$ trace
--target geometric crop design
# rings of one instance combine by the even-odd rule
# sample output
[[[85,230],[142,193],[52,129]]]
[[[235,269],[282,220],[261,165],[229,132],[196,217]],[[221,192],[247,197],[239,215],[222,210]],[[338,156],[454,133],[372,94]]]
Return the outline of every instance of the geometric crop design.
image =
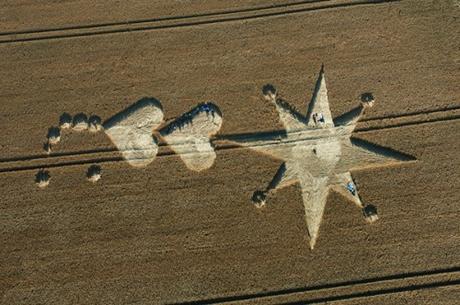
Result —
[[[88,131],[93,132],[103,131],[110,139],[121,153],[123,157],[131,166],[140,168],[148,166],[157,156],[160,140],[169,146],[181,159],[189,169],[198,172],[210,168],[214,163],[216,155],[211,139],[219,130],[222,124],[222,115],[217,106],[210,102],[200,104],[171,122],[165,122],[161,103],[153,98],[144,98],[110,118],[102,124],[99,116],[91,116],[89,121],[87,115],[80,113],[73,118],[67,113],[61,114],[59,128],[55,127],[50,128],[47,136],[48,142],[43,146],[49,155],[61,140],[61,133],[65,128],[80,132]],[[42,188],[48,186],[50,178],[48,171],[40,170],[36,176],[36,184]],[[88,170],[87,175],[88,181],[97,182],[101,176],[101,168],[97,165],[93,165]]]
[[[338,191],[361,209],[369,222],[374,222],[377,218],[376,208],[371,205],[366,205],[362,203],[350,172],[351,170],[382,166],[414,160],[413,157],[363,141],[351,139],[352,133],[365,108],[371,107],[373,103],[373,98],[364,99],[360,106],[333,121],[329,105],[324,71],[322,67],[313,96],[305,116],[294,109],[286,102],[277,96],[275,87],[269,85],[265,86],[263,92],[266,100],[276,107],[286,132],[281,135],[263,136],[259,134],[235,137],[226,139],[237,144],[271,156],[283,162],[274,177],[265,190],[255,192],[253,198],[257,207],[265,207],[268,196],[280,189],[295,183],[300,184],[305,212],[306,223],[310,240],[310,248],[313,249],[317,240],[320,226],[328,194],[331,188]]]
[[[182,160],[189,169],[197,172],[209,169],[216,161],[215,141],[223,140],[233,142],[237,144],[271,156],[283,162],[271,181],[264,190],[254,192],[253,199],[257,208],[266,206],[267,199],[279,189],[296,183],[300,185],[304,205],[306,225],[310,239],[310,246],[312,250],[317,240],[326,202],[330,189],[336,190],[363,210],[366,220],[372,222],[378,219],[377,211],[374,206],[362,203],[350,171],[360,169],[383,166],[414,160],[413,157],[361,140],[350,138],[365,109],[371,107],[374,102],[372,95],[363,96],[361,105],[333,120],[330,110],[324,72],[322,67],[313,96],[304,116],[276,94],[276,89],[270,85],[264,86],[263,91],[266,100],[277,109],[279,117],[285,128],[282,133],[255,133],[248,135],[235,135],[215,137],[224,122],[218,106],[209,102],[198,105],[171,122],[165,122],[161,102],[152,98],[145,98],[116,114],[101,125],[93,125],[81,114],[74,117],[73,130],[86,130],[93,126],[93,131],[104,131],[121,153],[125,160],[133,167],[146,167],[156,158],[160,141],[168,145]],[[51,153],[51,148],[60,141],[60,129],[51,128],[46,149]],[[38,187],[46,187],[49,182],[48,172],[40,171],[36,178]],[[71,116],[67,115],[61,128],[69,128]],[[96,176],[87,177],[91,182],[100,179],[100,167]]]
[[[169,124],[165,122],[161,103],[157,100],[152,98],[144,98],[106,121],[103,125],[105,132],[115,145],[129,164],[135,167],[146,167],[156,158],[160,139],[167,143],[173,151],[177,153],[189,169],[196,171],[200,171],[210,168],[215,160],[216,154],[210,138],[218,132],[222,124],[222,116],[217,106],[212,103],[202,103]]]

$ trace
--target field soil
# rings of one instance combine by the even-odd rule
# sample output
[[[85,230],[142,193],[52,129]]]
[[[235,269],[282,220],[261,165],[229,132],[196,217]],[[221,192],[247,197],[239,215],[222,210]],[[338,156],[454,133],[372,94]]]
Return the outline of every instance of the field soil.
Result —
[[[134,6],[114,1],[38,1],[20,0],[0,3],[0,285],[0,304],[303,304],[457,304],[460,294],[460,145],[460,41],[460,10],[454,1],[233,1],[231,6],[225,1],[137,1]],[[131,168],[104,132],[94,133],[65,131],[49,156],[43,149],[49,127],[56,126],[62,113],[96,115],[106,120],[146,96],[161,101],[166,122],[173,120],[202,102],[213,101],[222,112],[223,123],[217,137],[282,130],[277,111],[261,97],[264,84],[274,84],[283,98],[304,114],[323,63],[332,115],[338,116],[358,105],[361,93],[371,92],[375,98],[375,107],[368,109],[352,136],[415,157],[415,161],[397,165],[351,172],[363,202],[377,206],[380,220],[368,225],[359,209],[338,193],[330,192],[315,249],[310,249],[300,188],[296,184],[276,192],[264,209],[256,209],[251,200],[253,192],[267,186],[281,162],[245,148],[216,144],[216,163],[208,170],[192,172],[165,143],[160,143],[158,157],[145,168]],[[102,166],[102,178],[94,184],[86,180],[86,171],[92,163]],[[42,189],[35,184],[35,176],[41,168],[50,172],[50,185]]]

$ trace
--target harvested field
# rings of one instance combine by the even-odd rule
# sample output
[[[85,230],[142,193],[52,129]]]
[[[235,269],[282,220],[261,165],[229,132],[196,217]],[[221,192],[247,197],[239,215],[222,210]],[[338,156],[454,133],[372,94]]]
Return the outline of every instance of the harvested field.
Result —
[[[456,304],[460,296],[460,145],[460,52],[460,9],[455,1],[368,1],[364,0],[304,1],[233,1],[230,9],[226,1],[137,1],[132,6],[115,1],[35,1],[23,0],[0,3],[0,194],[0,304]]]

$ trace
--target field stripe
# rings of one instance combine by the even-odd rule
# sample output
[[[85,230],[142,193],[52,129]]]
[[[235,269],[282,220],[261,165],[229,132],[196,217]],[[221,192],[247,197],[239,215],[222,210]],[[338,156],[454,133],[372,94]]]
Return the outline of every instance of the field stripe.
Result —
[[[122,33],[141,31],[147,31],[195,26],[214,24],[226,22],[235,22],[262,18],[273,17],[317,11],[367,5],[375,5],[402,1],[400,0],[317,0],[315,1],[303,1],[287,4],[218,12],[184,16],[166,17],[147,20],[138,20],[115,23],[110,23],[94,25],[87,25],[49,29],[41,29],[24,31],[0,33],[0,44],[9,44],[13,43],[55,39],[60,39]]]
[[[360,120],[360,122],[365,122],[381,120],[400,118],[406,117],[410,117],[418,115],[423,115],[440,113],[449,111],[460,110],[460,105],[453,105],[445,107],[436,109],[427,110],[424,110],[409,112],[402,113],[398,114],[394,114],[383,116],[378,116],[367,118]]]
[[[304,4],[324,2],[329,2],[332,0],[304,0],[294,2],[277,4],[258,6],[246,8],[225,10],[216,11],[204,13],[198,13],[194,14],[160,17],[144,19],[132,20],[118,22],[96,23],[83,25],[67,26],[50,28],[34,29],[15,31],[0,32],[0,36],[24,34],[29,34],[49,32],[84,29],[94,29],[115,26],[121,26],[129,24],[135,24],[173,20],[181,20],[202,17],[223,16],[233,14],[257,11],[268,9],[285,8],[293,7]]]
[[[286,305],[305,304],[319,304],[362,298],[426,289],[460,285],[460,267],[454,267],[452,268],[391,275],[381,277],[315,286],[295,288],[277,291],[270,291],[257,294],[233,296],[203,300],[199,300],[175,303],[177,305],[216,304],[251,304],[256,301],[265,304],[282,304]]]
[[[370,291],[358,293],[352,293],[347,295],[343,295],[334,297],[327,297],[309,300],[293,302],[280,303],[280,305],[305,305],[305,301],[309,304],[320,304],[340,302],[348,300],[365,298],[368,299],[372,297],[379,296],[394,294],[405,292],[409,292],[413,291],[422,290],[445,287],[454,287],[460,285],[460,280],[451,281],[450,279],[446,281],[426,284],[413,285],[402,287],[385,289],[381,289],[376,291]]]
[[[354,131],[358,133],[383,129],[387,129],[403,127],[407,126],[446,121],[456,120],[460,118],[460,106],[452,106],[444,108],[427,111],[420,111],[395,115],[391,115],[366,119],[359,121],[364,124]]]
[[[117,162],[124,161],[119,152],[116,148],[101,148],[96,149],[68,152],[57,152],[49,155],[45,154],[24,156],[0,159],[0,173],[4,173],[20,171],[35,170],[43,168],[51,168],[69,166],[75,166],[98,163]],[[404,114],[397,116],[385,117],[374,119],[364,120],[354,132],[356,134],[381,130],[411,126],[453,121],[460,119],[460,106],[454,106],[443,110],[437,109],[408,115]],[[214,138],[216,151],[223,150],[247,149],[234,144],[225,144],[225,139],[236,137],[256,135],[256,132],[243,134],[219,135]],[[165,157],[175,155],[165,144],[160,144],[160,149],[156,157]],[[257,133],[257,134],[271,136],[285,134],[282,130]]]

